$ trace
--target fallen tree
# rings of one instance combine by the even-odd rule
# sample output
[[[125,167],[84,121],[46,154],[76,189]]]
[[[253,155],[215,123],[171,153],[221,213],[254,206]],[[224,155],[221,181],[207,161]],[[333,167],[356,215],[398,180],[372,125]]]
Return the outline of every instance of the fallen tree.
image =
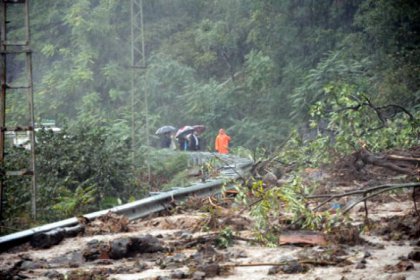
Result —
[[[395,155],[388,155],[390,156],[382,155],[376,155],[371,152],[366,148],[366,144],[363,142],[362,147],[359,151],[355,153],[355,165],[359,171],[361,169],[368,164],[379,166],[401,173],[414,176],[419,176],[420,169],[418,167],[418,163],[420,163],[420,159],[415,157],[407,157]]]

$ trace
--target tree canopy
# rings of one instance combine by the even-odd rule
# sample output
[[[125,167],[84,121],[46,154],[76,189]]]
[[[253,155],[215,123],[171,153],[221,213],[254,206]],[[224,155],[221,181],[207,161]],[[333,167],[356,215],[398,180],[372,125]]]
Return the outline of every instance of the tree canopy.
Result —
[[[414,0],[389,1],[385,0],[319,1],[221,0],[203,1],[199,0],[143,1],[147,69],[136,71],[131,66],[130,4],[109,0],[94,1],[80,0],[67,2],[48,0],[43,1],[31,1],[31,29],[33,36],[36,119],[55,119],[60,123],[73,123],[89,118],[112,125],[123,120],[130,121],[130,74],[135,71],[135,83],[140,92],[135,98],[137,111],[136,118],[139,142],[145,142],[145,127],[144,94],[148,95],[150,126],[150,135],[159,125],[170,124],[177,126],[200,123],[206,124],[210,128],[208,137],[213,137],[220,126],[226,128],[234,136],[236,144],[254,148],[263,143],[272,148],[287,137],[288,131],[301,122],[290,123],[290,117],[300,121],[307,119],[309,106],[326,98],[324,87],[334,82],[344,83],[355,87],[378,104],[396,104],[415,111],[419,101],[419,7]],[[11,99],[9,113],[17,118],[21,115]]]

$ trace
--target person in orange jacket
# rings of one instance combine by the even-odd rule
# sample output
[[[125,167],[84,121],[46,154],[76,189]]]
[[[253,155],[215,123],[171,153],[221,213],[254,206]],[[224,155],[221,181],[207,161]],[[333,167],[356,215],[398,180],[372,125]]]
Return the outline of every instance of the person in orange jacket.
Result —
[[[228,154],[229,152],[229,143],[231,139],[231,137],[227,135],[224,129],[220,129],[218,134],[215,140],[215,149],[218,153],[223,154]]]

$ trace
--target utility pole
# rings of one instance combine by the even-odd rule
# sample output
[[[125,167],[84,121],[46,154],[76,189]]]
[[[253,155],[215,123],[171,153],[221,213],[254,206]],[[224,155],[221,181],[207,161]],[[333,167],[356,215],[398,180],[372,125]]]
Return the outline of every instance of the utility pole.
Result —
[[[0,173],[0,222],[3,222],[3,214],[5,182],[6,176],[24,175],[28,175],[32,177],[31,200],[31,206],[32,218],[36,220],[36,202],[37,192],[35,166],[35,146],[34,123],[34,104],[33,91],[32,68],[32,51],[30,45],[29,3],[29,0],[3,0],[0,4],[0,35],[1,39],[0,46],[1,63],[0,70],[1,87],[0,100]],[[31,157],[29,161],[29,168],[17,171],[11,171],[5,170],[5,136],[7,131],[15,135],[22,132],[29,136],[30,144]],[[6,100],[8,94],[19,94],[26,92],[27,99],[26,106],[28,106],[26,110],[27,114],[27,123],[14,127],[8,127],[6,119]],[[25,79],[25,84],[21,85],[15,84],[12,78],[8,77],[8,64],[15,62],[24,55],[25,66],[24,64],[24,74],[20,73]],[[8,35],[14,31],[9,30],[7,25],[12,22],[22,24],[21,28],[24,30],[24,34],[20,41],[13,39],[8,41]],[[22,8],[23,19],[8,18],[8,9],[10,5],[15,5],[15,8]],[[13,34],[12,38],[17,38],[16,34]]]
[[[135,116],[136,110],[136,96],[141,95],[136,86],[136,82],[141,73],[139,70],[146,69],[146,61],[145,50],[144,33],[143,0],[131,0],[131,61],[132,65],[131,78],[131,127],[132,149],[132,155],[133,165],[134,167],[134,162],[136,146],[136,120]],[[150,145],[149,138],[150,140],[149,133],[148,100],[147,86],[143,86],[144,96],[145,123],[146,137],[146,144]],[[150,182],[150,165],[147,159],[146,160],[148,171],[148,178]],[[148,80],[146,76],[144,80]]]
[[[131,112],[132,150],[133,155],[136,147],[136,137],[135,133],[136,129],[136,122],[135,118],[136,106],[136,96],[140,94],[136,85],[136,81],[140,73],[139,69],[145,69],[146,67],[145,49],[144,42],[143,4],[143,0],[131,0],[131,65],[132,69],[131,74]],[[147,100],[147,96],[145,95],[145,100]]]

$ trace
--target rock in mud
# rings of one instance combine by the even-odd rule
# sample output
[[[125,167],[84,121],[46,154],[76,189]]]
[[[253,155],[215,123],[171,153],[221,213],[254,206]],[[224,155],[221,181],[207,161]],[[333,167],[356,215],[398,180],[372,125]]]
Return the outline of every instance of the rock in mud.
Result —
[[[192,238],[192,234],[190,232],[186,231],[185,231],[181,234],[180,238],[184,240],[191,240]]]
[[[21,264],[20,268],[23,270],[30,270],[43,268],[47,268],[48,266],[48,265],[45,261],[39,260],[24,260]]]
[[[197,271],[193,273],[192,278],[194,280],[200,280],[205,279],[205,273],[201,271]]]
[[[414,261],[420,261],[420,247],[416,248],[414,248],[414,250],[409,253],[408,258],[409,259],[413,260]]]
[[[102,241],[99,241],[95,239],[87,243],[87,247],[82,251],[82,254],[86,261],[93,261],[97,259],[109,259],[109,253],[110,249],[109,244]]]
[[[109,255],[111,259],[120,259],[125,257],[129,255],[129,249],[132,244],[132,240],[129,238],[119,238],[112,241],[111,240],[110,247],[111,249]]]
[[[218,264],[216,263],[208,263],[210,264],[205,264],[197,266],[197,270],[200,271],[204,272],[206,277],[214,277],[220,274],[220,268]]]
[[[93,261],[99,259],[117,259],[126,258],[134,256],[139,253],[153,253],[166,250],[162,245],[162,242],[156,238],[150,235],[140,237],[128,237],[118,238],[109,242],[110,243],[96,240],[93,240],[87,243],[87,247],[83,251],[83,257],[88,261]]]
[[[49,232],[45,233],[45,232],[34,234],[30,241],[31,246],[34,248],[38,248],[45,249],[58,244],[64,239],[65,235],[63,230],[62,229],[58,229],[53,232]]]
[[[199,263],[202,263],[203,259],[213,259],[219,256],[220,255],[213,246],[206,244],[204,245],[199,247],[196,253],[192,255],[192,258]]]
[[[365,269],[366,267],[365,263],[361,262],[358,262],[355,267],[357,269]]]
[[[171,272],[170,277],[172,279],[185,279],[189,277],[190,276],[183,271],[181,270],[176,270]]]
[[[188,259],[186,255],[181,253],[177,253],[177,254],[168,257],[164,260],[165,266],[165,267],[174,268],[178,268],[184,265],[187,260]]]
[[[108,279],[109,275],[109,273],[107,269],[103,269],[99,268],[101,269],[83,270],[73,270],[68,272],[65,279],[68,280],[90,280],[95,279],[99,280],[104,279]]]
[[[281,272],[282,273],[289,274],[304,273],[308,271],[309,269],[310,268],[306,265],[302,265],[300,262],[296,261],[290,261],[290,262],[284,265],[272,267],[269,271],[268,274],[271,275],[276,274]]]
[[[141,272],[149,268],[149,266],[145,263],[138,260],[137,259],[133,265],[133,271],[136,272]]]
[[[247,258],[248,256],[245,251],[241,250],[234,249],[236,250],[230,250],[232,251],[228,252],[227,256],[230,258],[236,259],[241,258]]]
[[[303,273],[307,271],[308,271],[308,267],[296,261],[293,261],[288,264],[281,267],[282,272],[286,273],[287,274]]]
[[[52,271],[47,271],[44,275],[45,277],[49,279],[60,280],[64,280],[65,278],[64,274],[60,273],[59,272],[55,270],[50,270]]]
[[[414,240],[410,241],[410,246],[420,246],[420,239],[416,240]]]
[[[163,251],[166,249],[163,247],[163,243],[160,240],[155,237],[151,235],[147,235],[145,236],[132,238],[132,244],[130,249],[135,251],[137,253],[154,253]]]
[[[395,265],[386,265],[384,269],[386,272],[391,273],[403,272],[411,270],[415,269],[414,268],[414,264],[411,262],[406,260],[402,260]]]
[[[160,276],[156,277],[156,280],[171,280],[171,278],[167,276]]]
[[[63,267],[61,266],[76,267],[81,266],[84,262],[84,258],[81,252],[77,251],[72,251],[60,256],[52,258],[49,262],[50,267],[54,268],[55,267]]]

